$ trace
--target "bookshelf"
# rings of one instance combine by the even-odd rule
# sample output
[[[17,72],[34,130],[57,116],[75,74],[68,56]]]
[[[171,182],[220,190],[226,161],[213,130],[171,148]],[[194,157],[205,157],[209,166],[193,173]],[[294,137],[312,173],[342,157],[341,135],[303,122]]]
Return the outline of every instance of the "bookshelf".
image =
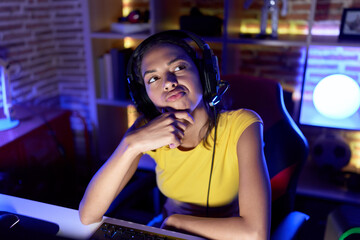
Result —
[[[213,14],[223,19],[222,35],[217,37],[204,37],[218,57],[222,74],[241,73],[259,75],[276,79],[283,85],[284,89],[295,92],[301,90],[301,82],[305,75],[307,64],[309,46],[350,46],[360,48],[360,43],[339,43],[336,37],[320,36],[311,36],[311,29],[316,19],[317,1],[306,1],[301,7],[302,12],[289,16],[290,20],[284,19],[279,22],[279,38],[275,40],[267,39],[257,39],[253,37],[244,37],[240,35],[240,29],[244,29],[244,23],[251,22],[247,26],[251,26],[254,21],[258,20],[259,6],[259,1],[253,1],[254,8],[246,10],[243,7],[243,1],[231,0],[206,1],[162,0],[134,0],[130,1],[120,0],[108,0],[104,1],[92,0],[83,1],[84,31],[84,39],[87,58],[87,72],[89,83],[89,93],[91,114],[90,118],[93,124],[94,138],[96,143],[103,128],[110,126],[110,122],[103,121],[108,118],[101,116],[104,112],[110,114],[117,110],[126,108],[130,103],[129,99],[123,101],[108,99],[102,99],[99,95],[99,82],[96,64],[98,58],[113,48],[122,49],[128,47],[134,48],[144,39],[152,34],[163,30],[174,29],[179,29],[179,19],[181,15],[187,14],[195,2],[199,3],[199,8],[206,14]],[[118,18],[125,16],[133,9],[150,10],[150,30],[144,33],[130,34],[115,33],[110,31],[111,23],[117,22]],[[295,21],[298,32],[281,33],[286,27],[290,29],[295,28],[287,23],[296,16],[301,15],[303,20]],[[295,64],[286,62],[288,56],[294,55],[296,57],[301,54],[305,55]],[[259,59],[266,54],[275,55],[279,59],[273,59],[269,67],[267,60]],[[125,122],[124,127],[128,125],[128,116],[118,116],[120,121]],[[119,137],[113,140],[114,144],[119,141],[126,129],[122,129],[119,133]],[[102,155],[100,150],[101,159],[106,159],[108,152]],[[292,4],[303,4],[301,1],[292,1]],[[263,62],[264,67],[258,67],[259,62]],[[262,54],[263,49],[270,51]],[[106,112],[101,108],[107,108]],[[109,146],[110,150],[115,146]],[[308,30],[305,34],[303,29]]]

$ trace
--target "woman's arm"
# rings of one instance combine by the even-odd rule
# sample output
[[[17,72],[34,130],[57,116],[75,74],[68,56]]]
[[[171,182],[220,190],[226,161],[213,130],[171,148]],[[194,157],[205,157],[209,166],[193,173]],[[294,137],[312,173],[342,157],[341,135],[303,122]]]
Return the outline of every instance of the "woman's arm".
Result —
[[[124,138],[110,158],[106,162],[97,172],[93,177],[90,182],[80,203],[79,209],[80,219],[83,224],[89,224],[100,221],[112,202],[136,171],[137,165],[142,153],[134,151],[132,145],[127,143],[126,138]]]
[[[262,131],[262,125],[259,123],[252,123],[243,133],[240,137],[237,144],[237,153],[239,165],[239,217],[223,218],[205,218],[181,215],[172,215],[166,221],[166,226],[174,227],[184,231],[192,233],[211,239],[249,239],[253,240],[258,239],[269,239],[270,225],[271,193],[268,173],[263,152]]]
[[[192,117],[186,112],[178,112],[176,113],[165,113],[144,126],[139,128],[131,127],[118,146],[112,155],[93,177],[90,182],[80,203],[79,209],[80,219],[83,224],[88,224],[100,221],[112,202],[125,186],[135,172],[142,153],[151,150],[167,145],[175,147],[179,146],[188,122],[193,123]]]
[[[237,146],[239,165],[239,206],[240,216],[244,218],[251,230],[259,234],[257,239],[269,239],[271,218],[271,190],[269,176],[263,149],[263,125],[260,123],[253,123],[244,132],[240,138]]]

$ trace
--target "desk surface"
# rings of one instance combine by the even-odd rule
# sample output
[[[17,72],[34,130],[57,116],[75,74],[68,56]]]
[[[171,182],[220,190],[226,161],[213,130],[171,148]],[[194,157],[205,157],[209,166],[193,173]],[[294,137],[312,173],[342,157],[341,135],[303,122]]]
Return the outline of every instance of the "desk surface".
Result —
[[[351,190],[345,186],[340,185],[340,183],[336,183],[334,179],[330,179],[336,177],[326,172],[322,171],[313,163],[307,162],[304,167],[303,171],[300,175],[297,188],[297,194],[313,197],[336,201],[344,203],[356,204],[360,204],[360,189],[357,191]]]
[[[4,146],[23,136],[27,134],[33,130],[41,126],[46,122],[50,121],[56,117],[66,113],[70,114],[70,112],[65,110],[57,109],[47,109],[39,107],[21,106],[17,106],[14,109],[14,117],[21,122],[17,127],[4,131],[0,131],[0,147]]]
[[[67,208],[26,199],[11,196],[3,194],[0,194],[0,211],[5,211],[13,213],[17,213],[23,215],[54,223],[59,226],[59,232],[56,234],[59,236],[74,239],[86,239],[90,237],[96,230],[101,224],[101,222],[88,225],[83,225],[80,221],[79,216],[77,210]]]

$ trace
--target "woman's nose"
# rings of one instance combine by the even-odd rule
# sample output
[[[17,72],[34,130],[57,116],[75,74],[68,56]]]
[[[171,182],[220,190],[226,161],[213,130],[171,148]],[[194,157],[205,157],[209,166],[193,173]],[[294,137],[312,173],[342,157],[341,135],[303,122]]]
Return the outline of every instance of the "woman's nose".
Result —
[[[175,74],[171,73],[167,73],[164,82],[164,90],[169,91],[170,91],[177,87],[178,83],[177,79],[176,78]]]

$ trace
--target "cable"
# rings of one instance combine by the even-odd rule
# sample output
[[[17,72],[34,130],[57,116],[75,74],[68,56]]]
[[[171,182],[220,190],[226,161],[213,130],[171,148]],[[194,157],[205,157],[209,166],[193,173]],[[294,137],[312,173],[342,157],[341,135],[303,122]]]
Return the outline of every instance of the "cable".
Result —
[[[206,211],[206,217],[209,217],[209,212],[208,214],[209,208],[209,204],[210,188],[212,176],[214,162],[215,154],[215,150],[217,134],[217,118],[216,107],[214,107],[214,116],[215,120],[214,135],[214,141],[212,157],[210,173],[209,180],[207,196]]]

